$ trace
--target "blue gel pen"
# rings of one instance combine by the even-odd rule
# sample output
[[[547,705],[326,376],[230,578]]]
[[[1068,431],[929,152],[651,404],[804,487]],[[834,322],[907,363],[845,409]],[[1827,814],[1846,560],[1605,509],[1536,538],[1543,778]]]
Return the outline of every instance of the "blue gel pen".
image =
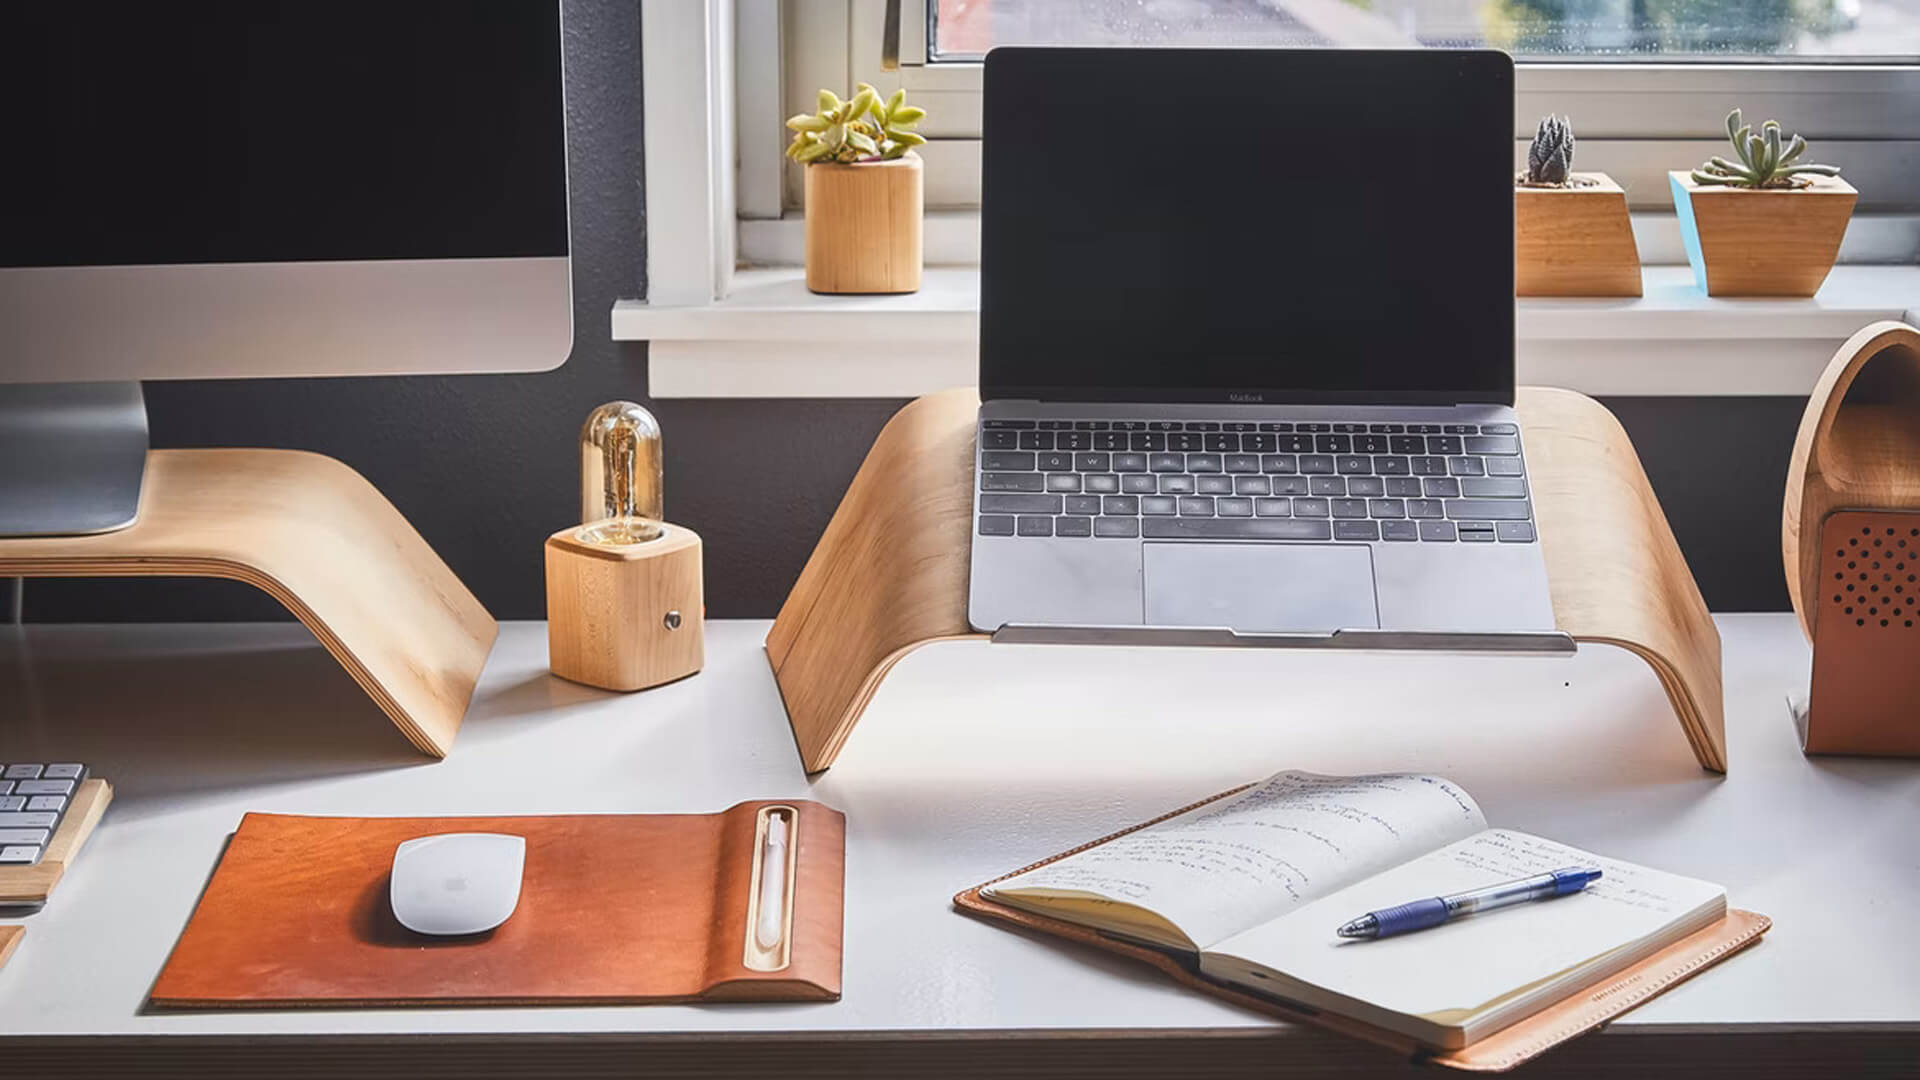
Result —
[[[1422,899],[1365,914],[1339,927],[1337,933],[1341,938],[1362,939],[1382,938],[1435,927],[1461,916],[1578,892],[1603,875],[1599,868],[1573,867],[1447,896]]]

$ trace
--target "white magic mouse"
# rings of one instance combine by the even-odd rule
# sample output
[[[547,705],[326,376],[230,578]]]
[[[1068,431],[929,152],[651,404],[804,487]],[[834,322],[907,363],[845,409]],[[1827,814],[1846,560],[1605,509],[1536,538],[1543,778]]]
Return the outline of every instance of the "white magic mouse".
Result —
[[[420,934],[442,936],[478,934],[499,927],[516,911],[525,858],[525,839],[519,836],[479,833],[429,835],[400,843],[395,852],[391,875],[390,900],[394,916],[406,928]]]

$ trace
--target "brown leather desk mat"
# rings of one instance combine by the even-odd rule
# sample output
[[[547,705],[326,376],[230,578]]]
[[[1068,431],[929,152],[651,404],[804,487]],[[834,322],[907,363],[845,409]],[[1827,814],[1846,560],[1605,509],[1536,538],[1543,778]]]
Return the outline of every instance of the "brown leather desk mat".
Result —
[[[150,995],[156,1006],[211,1007],[640,1003],[685,1000],[837,1000],[841,990],[845,815],[812,801],[768,800],[743,803],[716,814],[431,818],[337,818],[256,814],[246,815]],[[456,938],[424,938],[397,924],[387,899],[394,848],[411,837],[455,832],[502,832],[527,838],[526,860],[518,909],[506,923],[487,934]],[[793,807],[795,864],[788,964],[774,972],[747,968],[748,911],[761,808]]]
[[[989,882],[955,895],[953,904],[964,913],[1057,936],[1146,962],[1191,989],[1282,1019],[1311,1024],[1380,1045],[1414,1060],[1468,1071],[1494,1072],[1512,1069],[1561,1043],[1592,1030],[1724,958],[1758,941],[1772,922],[1765,916],[1733,908],[1720,922],[1688,936],[1613,977],[1591,985],[1533,1015],[1460,1050],[1434,1052],[1406,1036],[1353,1019],[1256,995],[1202,976],[1170,952],[1121,940],[1067,921],[1036,915],[989,899],[980,892]],[[1243,785],[1001,876],[997,882],[1117,838],[1246,789]]]

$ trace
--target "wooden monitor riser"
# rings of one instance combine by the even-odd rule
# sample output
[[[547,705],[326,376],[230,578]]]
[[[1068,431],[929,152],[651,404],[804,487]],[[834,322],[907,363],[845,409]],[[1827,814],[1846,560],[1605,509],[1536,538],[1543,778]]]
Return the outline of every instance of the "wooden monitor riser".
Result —
[[[934,641],[979,637],[966,621],[977,392],[962,388],[921,397],[898,412],[878,436],[766,638],[767,653],[807,772],[829,768],[887,673],[905,654]],[[1619,646],[1644,659],[1656,673],[1701,767],[1723,773],[1727,767],[1718,633],[1625,431],[1604,407],[1584,395],[1560,389],[1520,388],[1517,402],[1557,626],[1578,641]]]
[[[311,452],[259,449],[157,450],[149,453],[138,520],[126,529],[98,535],[0,540],[0,577],[211,577],[246,582],[271,595],[303,623],[421,751],[439,758],[448,754],[497,631],[496,622],[396,509],[364,477],[338,461]]]

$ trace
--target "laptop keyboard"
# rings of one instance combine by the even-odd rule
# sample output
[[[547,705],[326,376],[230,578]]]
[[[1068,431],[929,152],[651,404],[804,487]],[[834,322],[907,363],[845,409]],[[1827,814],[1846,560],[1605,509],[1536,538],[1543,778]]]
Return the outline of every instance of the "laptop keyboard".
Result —
[[[1112,539],[1248,539],[1331,541],[1531,543],[1536,539],[1517,428],[1511,423],[1210,422],[1125,420],[1095,421],[985,419],[980,430],[978,529],[980,536]]]

